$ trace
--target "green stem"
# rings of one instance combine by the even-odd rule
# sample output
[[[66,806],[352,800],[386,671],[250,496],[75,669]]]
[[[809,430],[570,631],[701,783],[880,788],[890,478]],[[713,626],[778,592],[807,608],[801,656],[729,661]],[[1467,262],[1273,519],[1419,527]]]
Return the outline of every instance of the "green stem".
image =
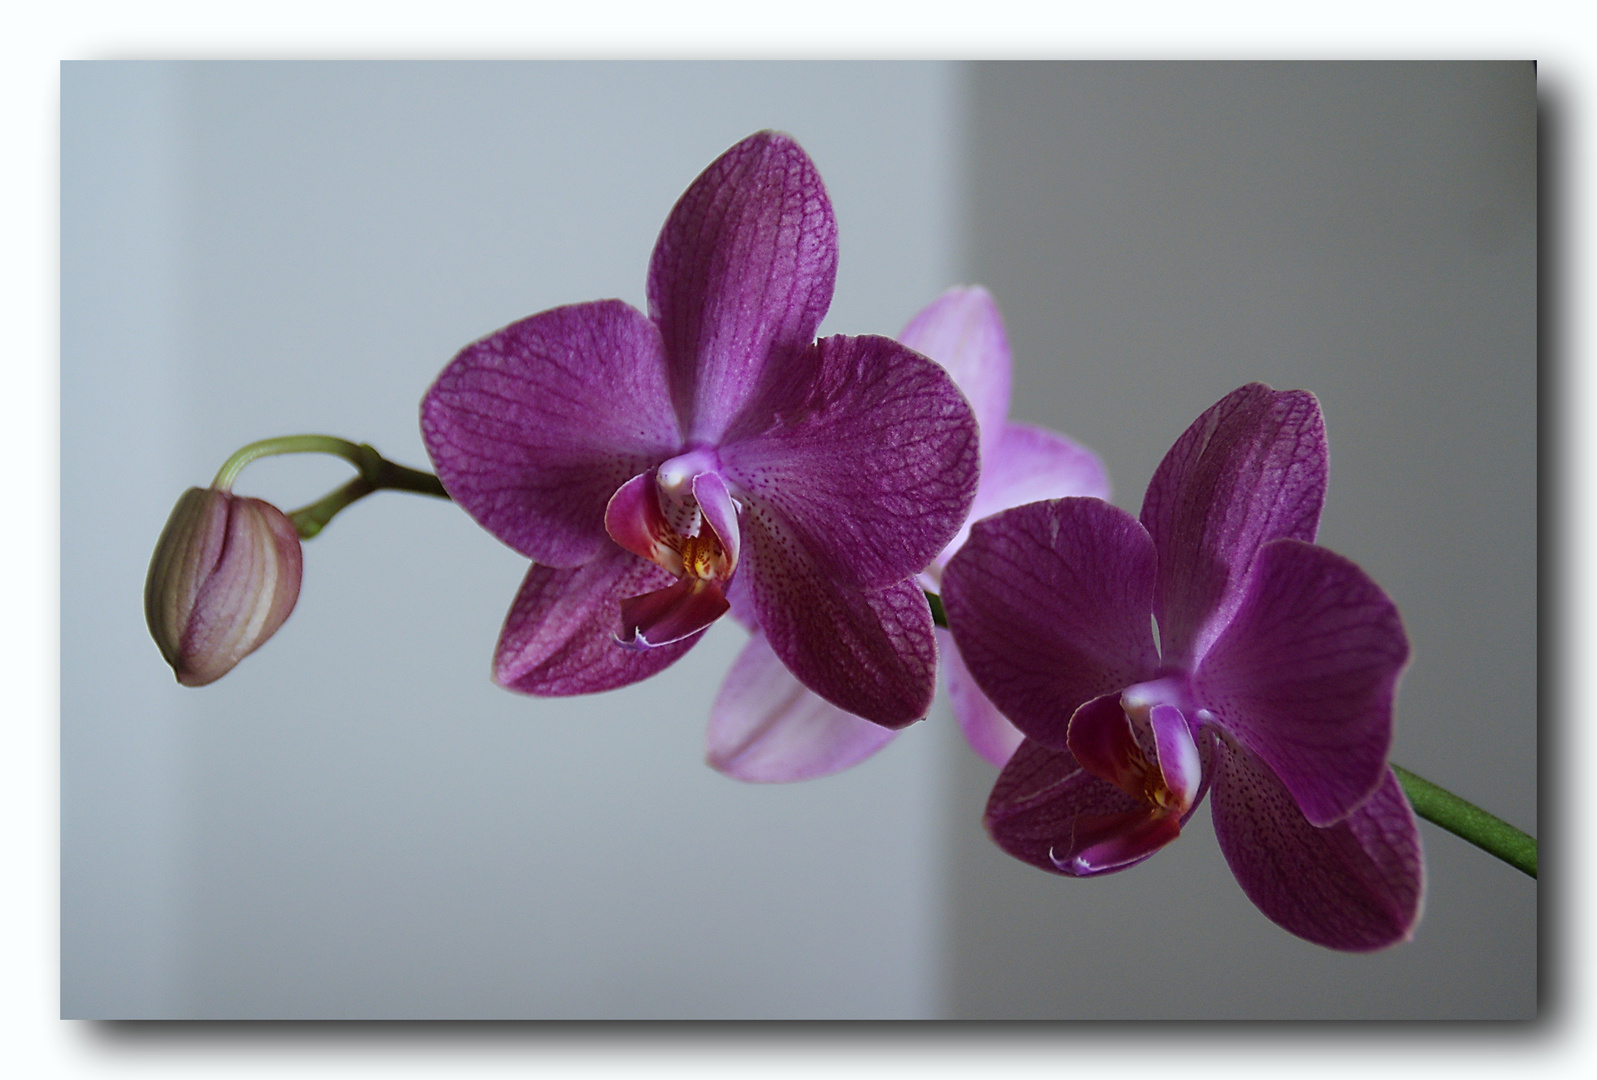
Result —
[[[249,444],[232,455],[218,472],[212,487],[228,492],[244,467],[262,457],[292,453],[326,453],[341,457],[356,466],[360,474],[321,499],[288,514],[301,538],[308,539],[317,535],[340,510],[377,490],[401,490],[447,499],[451,498],[435,475],[396,464],[385,459],[369,444],[358,444],[336,437],[320,435],[299,435],[268,439]]]
[[[1392,769],[1417,815],[1440,826],[1535,879],[1538,871],[1538,848],[1536,839],[1459,797],[1395,764]]]
[[[1416,815],[1438,825],[1536,879],[1538,870],[1538,846],[1534,838],[1463,799],[1395,764],[1392,768]],[[938,593],[925,592],[935,626],[946,628],[948,624],[945,610]]]

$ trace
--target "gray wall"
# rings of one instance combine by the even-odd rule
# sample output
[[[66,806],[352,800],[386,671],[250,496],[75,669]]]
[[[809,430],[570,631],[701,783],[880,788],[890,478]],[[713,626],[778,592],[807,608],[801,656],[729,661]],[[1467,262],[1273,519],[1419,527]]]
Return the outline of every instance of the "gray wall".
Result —
[[[145,635],[138,599],[149,549],[175,497],[249,438],[318,430],[370,440],[398,461],[425,462],[414,416],[421,393],[457,347],[510,320],[555,304],[616,295],[640,305],[647,254],[666,211],[692,176],[735,139],[766,125],[791,130],[818,161],[842,229],[838,296],[825,332],[890,332],[949,282],[983,280],[1004,307],[1016,353],[1015,415],[1083,438],[1106,458],[1120,505],[1134,510],[1157,459],[1198,411],[1248,379],[1314,390],[1325,406],[1333,470],[1321,541],[1358,561],[1398,599],[1415,648],[1399,701],[1396,761],[1535,829],[1535,107],[1532,71],[1522,65],[162,65],[67,64],[62,85],[62,1010],[66,1016],[965,1016],[969,1017],[1526,1016],[1535,1008],[1536,886],[1428,824],[1429,904],[1416,941],[1378,957],[1343,957],[1300,942],[1258,915],[1230,879],[1202,812],[1179,842],[1134,871],[1087,883],[1056,879],[1004,858],[979,833],[992,770],[959,745],[943,708],[859,770],[809,785],[746,787],[701,765],[703,718],[742,634],[727,626],[664,676],[606,696],[550,702],[512,696],[487,681],[492,643],[524,563],[447,505],[394,494],[368,499],[308,545],[300,608],[276,638],[212,688],[178,688]],[[298,506],[348,475],[341,463],[298,458],[253,465],[239,490]]]
[[[1332,473],[1319,541],[1360,563],[1398,602],[1415,657],[1401,684],[1393,759],[1531,831],[1536,829],[1536,98],[1531,65],[995,64],[975,68],[971,100],[967,218],[970,274],[990,286],[1004,308],[1016,355],[1015,410],[1021,418],[1057,426],[1098,449],[1109,467],[1117,504],[1136,513],[1148,478],[1171,442],[1202,409],[1247,380],[1316,392],[1325,411]],[[976,820],[994,771],[963,754],[948,806],[955,811],[953,1012],[970,1017],[1525,1017],[1536,1009],[1536,883],[1423,822],[1429,877],[1426,914],[1414,942],[1375,956],[1340,956],[1295,939],[1260,916],[1232,881],[1202,811],[1178,842],[1132,872],[1084,882],[1051,877],[1005,857],[986,841]]]

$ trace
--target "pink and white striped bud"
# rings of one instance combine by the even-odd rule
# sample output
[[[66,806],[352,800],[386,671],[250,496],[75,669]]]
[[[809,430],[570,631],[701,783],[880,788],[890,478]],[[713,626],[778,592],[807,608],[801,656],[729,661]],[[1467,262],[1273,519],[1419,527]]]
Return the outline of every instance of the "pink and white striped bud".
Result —
[[[221,677],[274,634],[295,607],[301,583],[302,557],[299,536],[287,516],[266,502],[213,488],[195,488],[183,493],[164,528],[151,561],[145,588],[145,614],[152,637],[184,686],[203,686]]]

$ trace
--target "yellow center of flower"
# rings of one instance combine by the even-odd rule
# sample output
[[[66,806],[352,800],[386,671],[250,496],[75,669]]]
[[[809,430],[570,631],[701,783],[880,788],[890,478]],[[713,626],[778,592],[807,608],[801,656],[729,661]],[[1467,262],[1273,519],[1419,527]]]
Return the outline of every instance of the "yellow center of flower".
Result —
[[[726,554],[718,538],[712,529],[703,525],[698,535],[682,537],[679,551],[684,569],[684,575],[706,580],[714,579],[725,564]]]
[[[1161,769],[1149,761],[1139,747],[1132,747],[1129,751],[1128,765],[1133,775],[1129,784],[1125,785],[1128,794],[1162,810],[1169,810],[1178,801],[1166,783]],[[1140,791],[1130,789],[1134,786],[1140,787]]]

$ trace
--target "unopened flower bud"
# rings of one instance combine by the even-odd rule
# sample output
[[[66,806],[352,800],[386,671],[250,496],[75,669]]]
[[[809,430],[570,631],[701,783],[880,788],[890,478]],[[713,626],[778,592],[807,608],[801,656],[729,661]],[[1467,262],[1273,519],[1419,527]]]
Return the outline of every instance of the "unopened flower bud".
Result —
[[[162,654],[185,686],[201,686],[217,680],[268,639],[283,623],[296,605],[302,574],[302,553],[295,527],[281,511],[266,502],[214,488],[191,488],[180,498],[163,530],[150,565],[144,594],[147,624]]]

